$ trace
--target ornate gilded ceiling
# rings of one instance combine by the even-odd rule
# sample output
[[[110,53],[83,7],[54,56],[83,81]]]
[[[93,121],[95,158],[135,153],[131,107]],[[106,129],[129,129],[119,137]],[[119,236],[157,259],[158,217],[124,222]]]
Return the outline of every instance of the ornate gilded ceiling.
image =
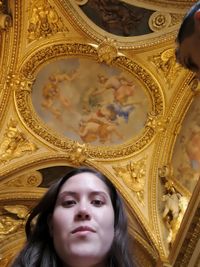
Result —
[[[198,266],[199,258],[199,215],[200,129],[199,87],[198,83],[191,73],[185,70],[175,62],[174,51],[177,30],[185,12],[196,1],[98,0],[100,1],[45,0],[17,1],[0,1],[0,128],[0,263],[2,267],[9,266],[12,259],[24,242],[24,226],[29,212],[50,185],[72,166],[86,165],[95,167],[107,175],[120,191],[125,201],[129,219],[129,230],[131,235],[133,256],[139,266]]]

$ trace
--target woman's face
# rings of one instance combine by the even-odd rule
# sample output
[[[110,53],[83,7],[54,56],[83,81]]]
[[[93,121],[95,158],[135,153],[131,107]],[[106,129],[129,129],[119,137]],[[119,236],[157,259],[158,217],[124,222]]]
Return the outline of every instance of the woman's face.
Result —
[[[53,239],[55,250],[65,266],[104,266],[105,259],[111,247],[114,236],[114,212],[108,188],[103,181],[98,178],[95,174],[89,172],[85,172],[73,176],[64,183],[58,195],[57,201],[51,218],[49,222],[51,235]]]

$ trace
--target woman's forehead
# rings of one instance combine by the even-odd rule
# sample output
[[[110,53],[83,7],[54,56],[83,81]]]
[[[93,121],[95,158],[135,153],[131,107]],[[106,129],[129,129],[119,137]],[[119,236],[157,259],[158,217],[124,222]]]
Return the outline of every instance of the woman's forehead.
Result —
[[[62,192],[66,190],[71,190],[73,189],[74,191],[85,190],[95,191],[98,190],[104,191],[109,193],[109,191],[108,187],[103,180],[100,179],[96,174],[88,172],[84,172],[82,173],[76,174],[72,176],[66,181],[65,181],[60,190],[60,192]]]

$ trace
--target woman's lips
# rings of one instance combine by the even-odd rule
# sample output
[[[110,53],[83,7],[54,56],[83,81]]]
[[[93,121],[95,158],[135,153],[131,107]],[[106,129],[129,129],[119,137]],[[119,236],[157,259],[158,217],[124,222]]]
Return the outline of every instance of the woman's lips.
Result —
[[[73,230],[72,231],[71,233],[73,234],[79,232],[83,232],[87,231],[92,232],[96,232],[94,229],[88,226],[81,226],[79,227],[78,227]]]

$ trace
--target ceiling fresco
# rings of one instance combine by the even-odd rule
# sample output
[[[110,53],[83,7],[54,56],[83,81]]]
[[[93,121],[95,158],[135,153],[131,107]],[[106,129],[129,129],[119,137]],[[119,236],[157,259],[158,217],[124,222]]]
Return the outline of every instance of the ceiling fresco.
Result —
[[[64,175],[67,170],[75,166],[89,166],[97,169],[106,175],[114,184],[123,197],[128,215],[132,255],[138,267],[198,267],[200,260],[199,248],[200,224],[200,131],[199,84],[193,74],[183,68],[176,62],[174,53],[176,46],[175,40],[178,28],[186,11],[196,1],[176,0],[126,0],[122,1],[114,0],[36,0],[28,1],[17,0],[13,1],[0,1],[0,174],[0,266],[8,267],[25,242],[24,226],[31,210],[43,195],[51,184]]]
[[[106,0],[100,1],[96,1],[98,0],[93,1],[89,0],[86,4],[80,6],[81,8],[86,15],[96,24],[100,27],[106,31],[116,35],[125,36],[134,36],[147,34],[152,32],[148,24],[149,18],[154,11],[142,8],[122,2],[117,0],[113,1]]]
[[[103,145],[104,144],[120,144],[139,134],[144,127],[147,118],[147,114],[150,110],[150,102],[148,105],[148,97],[137,80],[132,78],[130,74],[122,70],[92,61],[87,59],[73,58],[54,62],[48,65],[39,72],[33,85],[32,96],[33,105],[40,118],[50,127],[71,139],[81,142]]]
[[[199,122],[200,114],[200,110],[199,103],[200,99],[198,95],[193,102],[190,107],[185,118],[184,119],[181,130],[177,139],[174,151],[173,159],[172,159],[174,171],[174,175],[177,180],[191,193],[192,193],[199,179],[200,175],[200,138],[200,120]]]

